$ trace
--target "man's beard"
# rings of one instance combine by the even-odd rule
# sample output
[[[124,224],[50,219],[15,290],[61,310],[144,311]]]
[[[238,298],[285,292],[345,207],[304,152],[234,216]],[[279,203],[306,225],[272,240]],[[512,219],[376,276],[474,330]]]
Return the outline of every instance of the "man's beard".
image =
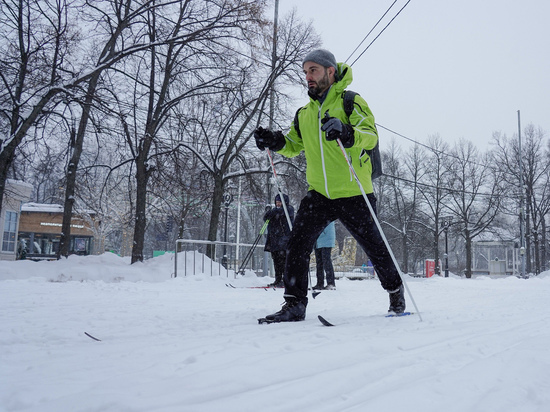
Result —
[[[314,95],[316,96],[320,96],[329,88],[330,84],[328,73],[328,71],[325,67],[325,73],[323,77],[316,83],[316,86],[309,87],[309,92]]]

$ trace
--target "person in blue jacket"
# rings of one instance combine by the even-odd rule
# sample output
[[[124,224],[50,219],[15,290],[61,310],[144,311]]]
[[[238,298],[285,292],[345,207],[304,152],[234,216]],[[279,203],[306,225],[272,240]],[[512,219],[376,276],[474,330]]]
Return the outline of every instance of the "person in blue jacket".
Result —
[[[332,263],[331,254],[332,249],[335,245],[335,223],[331,222],[321,233],[318,238],[315,245],[316,269],[317,284],[312,288],[315,290],[332,290],[336,289],[335,284],[335,277]],[[326,277],[327,285],[324,287],[324,277],[326,271]]]
[[[275,198],[275,207],[267,211],[264,215],[264,221],[269,220],[267,231],[267,238],[264,250],[271,253],[275,272],[275,281],[268,286],[277,287],[284,287],[283,278],[285,266],[287,250],[287,246],[290,235],[291,229],[288,223],[282,203],[280,195],[278,193]],[[294,208],[290,205],[288,195],[284,194],[283,195],[291,223],[294,221]]]

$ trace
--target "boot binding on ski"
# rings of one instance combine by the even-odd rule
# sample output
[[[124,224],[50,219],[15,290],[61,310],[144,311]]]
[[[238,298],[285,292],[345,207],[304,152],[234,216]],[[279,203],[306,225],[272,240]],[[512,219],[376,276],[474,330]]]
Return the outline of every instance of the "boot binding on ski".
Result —
[[[273,314],[268,315],[264,318],[257,319],[260,324],[265,323],[291,322],[298,321],[302,321],[305,319],[306,309],[306,305],[298,300],[296,299],[287,299],[280,310]]]
[[[404,294],[404,288],[402,284],[398,289],[389,292],[390,305],[388,313],[400,314],[404,313],[406,306]]]

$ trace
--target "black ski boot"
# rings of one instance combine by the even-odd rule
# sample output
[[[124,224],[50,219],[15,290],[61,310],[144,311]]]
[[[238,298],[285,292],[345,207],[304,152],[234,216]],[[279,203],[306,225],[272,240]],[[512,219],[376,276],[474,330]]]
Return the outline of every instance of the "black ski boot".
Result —
[[[405,299],[404,294],[404,287],[402,284],[398,289],[389,292],[390,306],[388,312],[391,313],[400,314],[404,312],[406,307]]]
[[[316,284],[316,285],[311,288],[314,290],[322,290],[324,289],[323,284],[319,283]]]
[[[301,321],[305,319],[306,309],[306,305],[298,300],[294,298],[288,298],[283,305],[280,311],[262,318],[258,319],[260,324],[265,323],[292,322],[297,321]]]
[[[268,287],[279,288],[284,288],[284,282],[281,280],[279,280],[267,285]]]

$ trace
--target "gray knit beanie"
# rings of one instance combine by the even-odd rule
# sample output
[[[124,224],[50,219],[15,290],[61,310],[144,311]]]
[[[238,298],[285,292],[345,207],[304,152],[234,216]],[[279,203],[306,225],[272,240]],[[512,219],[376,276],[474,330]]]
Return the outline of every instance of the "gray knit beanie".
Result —
[[[303,60],[303,65],[309,61],[317,63],[325,67],[333,67],[338,71],[336,60],[334,55],[329,51],[325,49],[316,49],[307,54]]]

